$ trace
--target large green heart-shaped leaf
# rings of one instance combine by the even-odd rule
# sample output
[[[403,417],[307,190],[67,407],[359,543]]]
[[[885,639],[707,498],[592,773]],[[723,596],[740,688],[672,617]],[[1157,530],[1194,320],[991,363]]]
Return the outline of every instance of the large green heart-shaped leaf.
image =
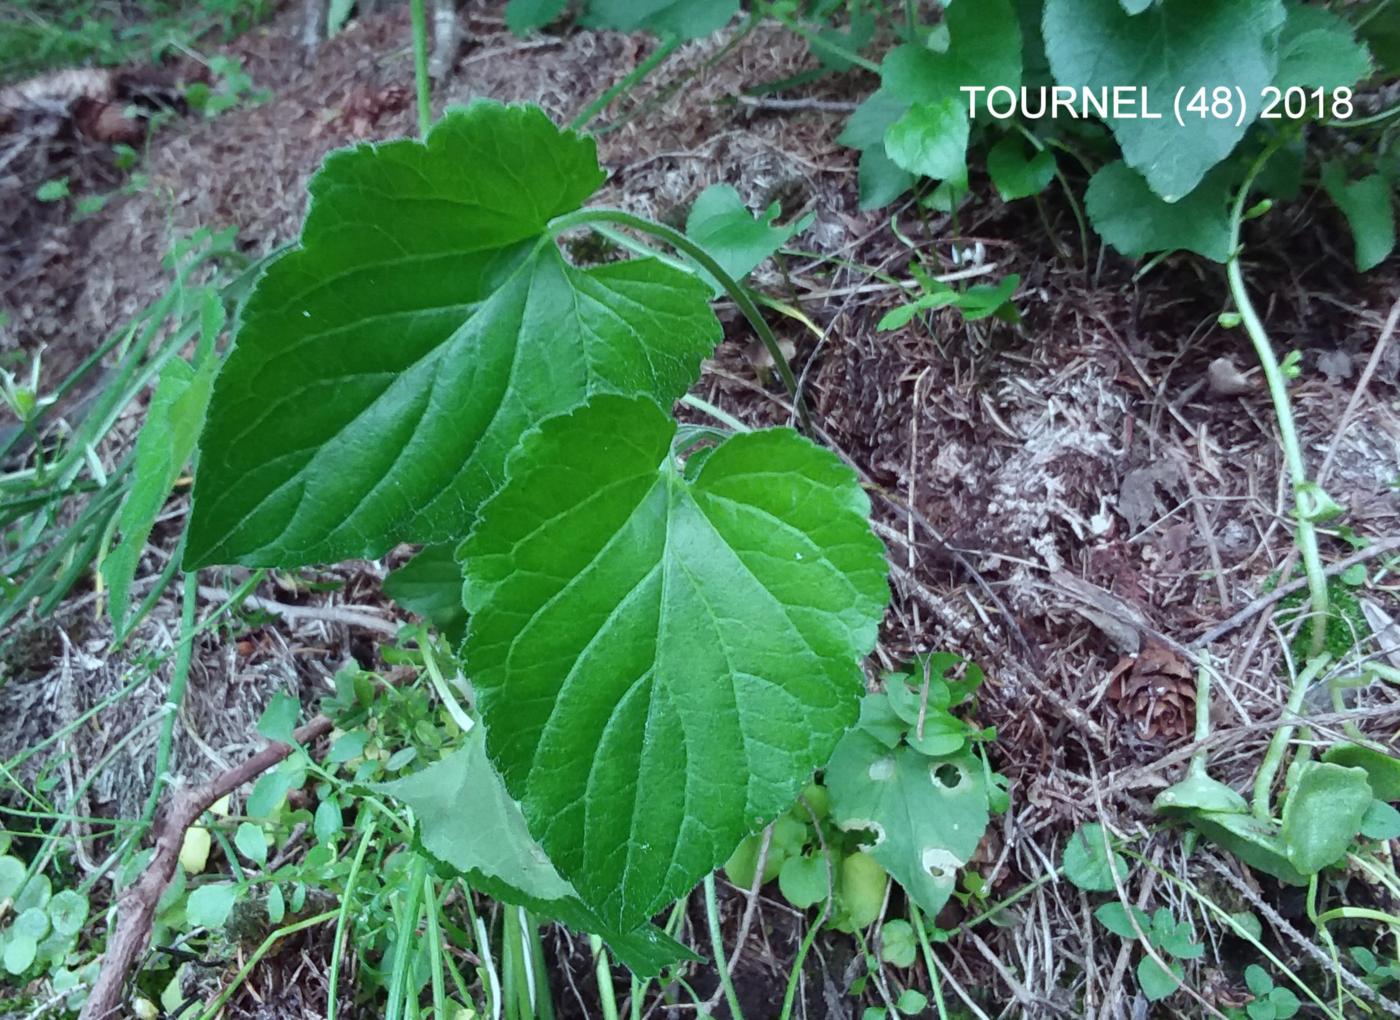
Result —
[[[680,270],[647,259],[581,270],[566,264],[546,230],[550,219],[577,208],[602,180],[592,141],[559,130],[537,109],[480,102],[444,117],[424,142],[402,141],[334,153],[310,184],[312,200],[299,247],[271,264],[250,298],[232,351],[217,381],[204,435],[186,559],[190,565],[224,562],[285,566],[379,554],[400,541],[437,542],[458,538],[476,508],[502,481],[505,458],[525,429],[601,391],[643,393],[669,402],[686,389],[720,334],[702,282]]]
[[[585,902],[616,928],[629,928],[644,919],[728,858],[742,837],[786,809],[856,716],[863,685],[859,659],[872,649],[888,593],[883,549],[867,524],[869,505],[853,474],[834,457],[787,429],[754,432],[729,439],[680,471],[671,450],[676,424],[650,400],[600,396],[578,411],[546,421],[512,456],[506,484],[482,509],[472,534],[458,551],[466,574],[465,601],[472,618],[464,654],[488,732],[488,750],[536,837]]]
[[[1144,176],[1154,192],[1170,203],[1190,193],[1209,169],[1229,155],[1261,110],[1261,91],[1273,81],[1278,64],[1278,35],[1286,16],[1281,0],[1163,0],[1138,14],[1130,15],[1117,0],[1047,0],[1043,20],[1046,49],[1057,83],[1077,89],[1106,89],[1133,85],[1147,90],[1146,113],[1108,120],[1128,164]],[[1208,105],[1215,87],[1229,88],[1233,105],[1227,113],[1223,106],[1203,117],[1184,108],[1200,89],[1206,89]],[[1247,113],[1240,119],[1237,88],[1243,91]],[[1179,95],[1183,124],[1174,119]]]
[[[1361,829],[1362,821],[1374,798],[1364,769],[1314,761],[1299,766],[1297,777],[1284,805],[1280,839],[1289,861],[1301,874],[1311,875],[1342,860],[1348,847]]]
[[[517,904],[580,931],[603,936],[618,958],[634,972],[648,977],[681,958],[693,958],[692,954],[648,923],[626,932],[613,931],[579,901],[569,883],[562,879],[529,833],[517,803],[509,797],[487,759],[480,727],[469,733],[463,747],[419,772],[376,787],[411,807],[417,816],[421,845],[430,855],[465,875],[473,886],[504,902]]]

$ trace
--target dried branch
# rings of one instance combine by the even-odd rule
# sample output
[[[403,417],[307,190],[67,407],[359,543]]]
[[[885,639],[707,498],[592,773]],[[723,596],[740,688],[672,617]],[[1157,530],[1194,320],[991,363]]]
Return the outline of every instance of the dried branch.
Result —
[[[156,823],[154,854],[141,876],[118,898],[116,916],[95,984],[80,1015],[80,1020],[106,1020],[117,1015],[122,1007],[124,986],[135,962],[148,945],[157,905],[174,874],[185,833],[213,803],[254,779],[292,754],[293,746],[275,741],[233,768],[198,786],[177,789]],[[293,733],[297,744],[307,744],[330,732],[332,725],[331,719],[318,715]]]

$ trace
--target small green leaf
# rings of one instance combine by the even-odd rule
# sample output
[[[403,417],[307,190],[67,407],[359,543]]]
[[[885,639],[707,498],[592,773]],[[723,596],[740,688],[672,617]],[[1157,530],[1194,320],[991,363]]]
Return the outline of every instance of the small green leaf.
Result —
[[[383,583],[383,591],[399,605],[427,619],[436,630],[457,644],[465,634],[467,616],[462,601],[463,578],[452,543],[424,547],[407,563],[387,576]]]
[[[1273,980],[1264,968],[1256,964],[1250,964],[1245,970],[1244,974],[1246,985],[1251,993],[1257,997],[1267,996],[1274,986]]]
[[[814,854],[791,856],[782,863],[778,877],[780,891],[793,907],[803,910],[826,900],[829,890],[828,867],[825,856],[819,852]]]
[[[1269,999],[1271,1004],[1274,1008],[1274,1014],[1277,1020],[1287,1020],[1297,1014],[1302,1005],[1295,994],[1289,989],[1277,987],[1270,992]]]
[[[1400,801],[1400,759],[1371,748],[1353,744],[1342,743],[1331,748],[1321,756],[1323,761],[1351,767],[1359,767],[1364,769],[1374,795],[1377,799],[1388,802]]]
[[[66,176],[49,180],[42,183],[35,192],[35,196],[39,202],[50,203],[60,201],[68,197],[70,193],[68,178]]]
[[[969,100],[962,88],[1019,87],[1021,80],[1021,31],[1009,0],[984,0],[976,4],[951,5],[945,9],[943,22],[950,43],[940,52],[913,43],[898,47],[887,55],[881,67],[882,89],[890,98],[888,105],[875,108],[886,115],[898,101],[909,106],[884,132],[887,155],[899,166],[910,172],[939,180],[966,181],[966,149],[970,131]]]
[[[41,940],[50,932],[50,919],[45,909],[34,907],[30,907],[17,915],[12,922],[9,931],[13,934],[27,935],[37,941]]]
[[[987,795],[980,760],[966,753],[947,759],[931,760],[905,744],[892,750],[863,728],[854,729],[841,740],[827,767],[825,781],[831,795],[833,816],[843,829],[872,831],[873,843],[863,848],[893,876],[925,913],[935,916],[955,890],[957,874],[976,850],[988,823]]]
[[[675,423],[650,400],[602,396],[571,414],[549,420],[524,440],[509,464],[507,484],[485,505],[459,555],[466,568],[470,627],[464,655],[488,734],[488,750],[556,868],[611,926],[634,927],[727,858],[742,837],[785,810],[857,715],[862,679],[859,660],[872,648],[888,594],[884,551],[868,525],[869,504],[854,475],[832,455],[786,429],[737,435],[716,447],[694,479],[683,477],[670,455]]]
[[[695,200],[687,219],[685,233],[714,258],[731,278],[740,281],[782,247],[790,238],[810,225],[814,216],[809,214],[784,226],[773,226],[781,210],[776,202],[758,218],[750,214],[736,190],[728,184],[716,184],[708,188]],[[715,295],[723,294],[724,287],[698,266],[696,271],[709,282]]]
[[[913,186],[916,177],[892,161],[881,146],[864,150],[861,154],[858,171],[859,209],[866,210],[880,208],[893,202]]]
[[[486,757],[481,727],[468,733],[462,748],[420,772],[375,787],[408,805],[416,816],[423,850],[465,875],[473,886],[501,900],[558,920],[580,932],[599,933],[621,961],[639,975],[650,976],[681,958],[695,958],[650,924],[625,933],[612,930],[579,900],[572,886],[559,875],[530,834],[518,804],[512,800]]]
[[[910,988],[903,991],[896,1001],[896,1006],[901,1013],[906,1016],[910,1016],[920,1013],[928,1007],[928,999],[925,994],[915,989]]]
[[[218,883],[198,887],[189,894],[186,906],[186,915],[191,925],[212,929],[221,929],[227,921],[239,894],[238,887],[230,883]]]
[[[18,892],[24,883],[27,872],[27,868],[24,862],[12,856],[0,856],[0,901],[12,899]]]
[[[248,816],[255,819],[271,818],[280,807],[293,787],[291,774],[283,767],[264,774],[254,785],[245,807]]]
[[[313,819],[313,832],[318,842],[324,845],[331,845],[343,831],[343,819],[337,797],[331,796],[319,801]]]
[[[1137,933],[1129,919],[1129,912],[1121,902],[1113,901],[1102,905],[1094,911],[1094,917],[1107,929],[1125,939],[1137,939]],[[1132,915],[1142,932],[1146,934],[1151,928],[1150,920],[1146,912],[1135,906],[1132,909]]]
[[[129,607],[128,592],[149,534],[175,482],[192,454],[203,424],[219,360],[209,353],[197,371],[181,358],[173,358],[163,370],[135,447],[132,485],[117,519],[122,539],[103,560],[100,569],[110,589],[108,607],[116,632],[122,633]],[[222,305],[218,321],[222,324]]]
[[[1324,166],[1321,179],[1327,194],[1342,212],[1353,234],[1355,265],[1362,272],[1375,268],[1388,257],[1396,246],[1396,226],[1392,194],[1393,186],[1382,174],[1376,173],[1355,181],[1349,181],[1340,162],[1333,159]]]
[[[1388,840],[1400,838],[1400,812],[1388,803],[1373,799],[1361,821],[1360,833],[1367,838],[1377,840]]]
[[[1180,963],[1173,961],[1169,963],[1170,971],[1166,970],[1151,957],[1144,955],[1139,961],[1136,970],[1139,984],[1145,997],[1152,1002],[1168,997],[1178,989],[1184,976],[1184,969]]]
[[[81,893],[75,890],[67,889],[55,894],[46,908],[54,930],[64,936],[75,936],[82,928],[88,916],[89,906],[87,898]]]
[[[886,153],[896,165],[914,175],[940,180],[967,181],[966,152],[969,135],[969,124],[965,104],[958,98],[949,97],[938,101],[916,104],[887,131],[885,139]]]
[[[1114,873],[1120,882],[1127,881],[1128,867],[1126,860],[1119,854],[1114,852],[1110,863],[1109,852],[1105,847],[1105,831],[1099,823],[1090,823],[1080,827],[1072,833],[1065,847],[1063,865],[1065,877],[1073,884],[1086,891],[1107,892],[1115,890]]]
[[[1152,192],[1172,203],[1193,192],[1210,169],[1230,154],[1259,113],[1261,91],[1272,82],[1278,65],[1277,36],[1286,16],[1281,0],[1163,0],[1148,14],[1132,17],[1117,0],[1046,0],[1043,22],[1046,50],[1057,84],[1077,89],[1101,90],[1130,84],[1147,90],[1147,108],[1158,116],[1109,117],[1109,125],[1121,147],[1127,165],[1145,177]],[[1209,103],[1216,88],[1226,89],[1234,106],[1202,117],[1184,108],[1197,91],[1204,88]],[[1241,117],[1237,89],[1241,90],[1248,101]],[[1183,124],[1174,117],[1179,94]]]
[[[569,265],[546,231],[551,219],[574,210],[603,181],[593,141],[557,129],[540,110],[479,101],[440,120],[424,142],[399,141],[341,151],[330,156],[310,184],[312,199],[299,246],[271,263],[244,307],[235,344],[217,378],[203,437],[186,553],[189,567],[224,561],[283,567],[380,554],[399,542],[455,542],[477,506],[500,485],[507,456],[527,428],[600,392],[642,393],[669,403],[687,389],[720,335],[702,283],[691,274],[650,259],[619,262],[584,270]]]
[[[1192,773],[1181,781],[1159,794],[1154,803],[1154,809],[1165,814],[1180,814],[1192,811],[1233,812],[1246,812],[1249,806],[1244,797],[1226,785],[1203,774]]]
[[[34,962],[37,952],[37,941],[34,937],[16,932],[12,932],[4,939],[3,963],[7,972],[17,976],[25,973]]]
[[[1301,766],[1284,807],[1280,838],[1289,861],[1301,874],[1310,875],[1339,862],[1361,827],[1362,821],[1374,799],[1364,770],[1323,762],[1308,762]]]
[[[259,719],[256,729],[260,735],[271,741],[287,744],[293,744],[296,725],[300,712],[300,704],[297,699],[283,691],[276,691]]]
[[[1272,825],[1258,820],[1248,813],[1230,812],[1196,811],[1185,814],[1191,824],[1205,836],[1234,854],[1251,867],[1270,875],[1288,884],[1304,886],[1308,884],[1308,878],[1299,872],[1290,862],[1278,834]]]
[[[1353,86],[1371,73],[1370,55],[1365,46],[1357,41],[1350,25],[1341,15],[1325,8],[1290,2],[1279,45],[1279,64],[1273,85],[1284,91],[1290,88],[1335,90]]]
[[[901,919],[886,921],[881,929],[880,944],[880,957],[881,961],[892,966],[904,968],[912,966],[916,958],[917,944],[914,931],[910,923]],[[900,1009],[907,1008],[901,1004]]]
[[[280,885],[274,884],[268,888],[265,903],[269,922],[273,925],[281,925],[286,913],[286,905],[285,898]]]
[[[1188,195],[1175,203],[1167,203],[1152,192],[1147,181],[1122,161],[1115,161],[1099,169],[1090,181],[1085,198],[1086,211],[1096,231],[1113,247],[1129,258],[1139,258],[1151,252],[1181,250],[1195,252],[1217,262],[1224,262],[1229,256],[1229,181],[1224,173],[1213,173]]]
[[[1040,194],[1053,178],[1056,164],[1053,153],[1047,148],[1036,150],[1027,156],[1028,144],[1016,134],[1008,134],[989,150],[987,156],[987,168],[992,181],[1003,201],[1008,202]]]
[[[236,828],[234,839],[234,845],[243,856],[260,867],[265,866],[267,859],[267,841],[261,826],[252,822],[243,822]]]

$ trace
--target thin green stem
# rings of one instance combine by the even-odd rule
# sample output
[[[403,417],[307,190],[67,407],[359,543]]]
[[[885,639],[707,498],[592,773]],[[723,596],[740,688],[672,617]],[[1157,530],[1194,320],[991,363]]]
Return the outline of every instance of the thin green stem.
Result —
[[[1274,142],[1257,158],[1238,191],[1231,212],[1230,256],[1227,265],[1227,276],[1232,297],[1264,373],[1274,407],[1285,460],[1292,483],[1298,542],[1307,578],[1313,616],[1312,625],[1311,654],[1316,655],[1324,648],[1329,611],[1329,596],[1311,508],[1304,505],[1309,483],[1293,417],[1286,379],[1274,352],[1269,337],[1248,293],[1241,262],[1242,249],[1241,234],[1249,193],[1256,178],[1282,142]]]
[[[1260,820],[1267,822],[1272,818],[1272,787],[1283,760],[1288,745],[1294,733],[1306,693],[1311,684],[1330,661],[1331,655],[1324,653],[1309,661],[1294,680],[1279,728],[1275,731],[1255,779],[1253,790],[1253,815]]]
[[[604,1020],[619,1020],[619,1015],[615,995],[609,957],[601,938],[595,935],[589,935],[590,946],[595,954],[595,976],[599,994],[600,1006]]]
[[[443,969],[442,937],[439,924],[438,905],[434,876],[429,873],[424,875],[423,890],[425,910],[427,945],[431,963],[430,976],[433,1005],[433,1015],[436,1020],[446,1017],[446,996]]]
[[[336,911],[327,911],[282,927],[270,933],[239,970],[233,979],[207,1009],[199,1015],[199,1020],[211,1020],[220,1015],[225,1005],[252,972],[273,947],[284,938],[333,919],[336,915]]]
[[[666,37],[654,51],[640,64],[619,81],[600,95],[570,123],[569,130],[580,131],[611,104],[614,100],[637,85],[681,45],[681,39],[673,34]]]
[[[407,902],[398,920],[388,988],[388,1002],[384,1020],[400,1020],[408,990],[412,982],[411,967],[417,924],[422,911],[423,883],[428,874],[427,861],[421,856],[416,856],[412,865],[408,882]]]
[[[1192,756],[1188,771],[1190,775],[1203,777],[1207,776],[1207,754],[1205,743],[1209,738],[1211,726],[1210,713],[1210,701],[1212,694],[1212,671],[1208,652],[1202,651],[1198,662],[1196,696],[1194,741],[1199,745],[1197,750]]]
[[[770,4],[764,3],[758,7],[763,14],[779,22],[791,31],[806,40],[812,48],[843,60],[876,74],[880,73],[880,65],[836,43],[794,20],[785,13],[777,10]]]
[[[932,946],[923,922],[922,914],[918,907],[910,903],[910,914],[928,974],[937,1012],[940,1020],[948,1020],[946,1005],[942,995],[940,974],[935,961]]]
[[[140,825],[143,830],[153,822],[165,782],[165,774],[169,764],[176,721],[187,688],[192,655],[193,640],[180,642],[168,694],[164,709],[165,714],[154,760],[152,785],[141,816]],[[185,573],[182,599],[181,636],[193,634],[198,591],[197,570]]]
[[[804,432],[812,432],[804,402],[801,398],[796,378],[775,336],[745,287],[733,279],[705,249],[679,231],[620,210],[607,208],[586,208],[557,218],[549,224],[550,235],[556,236],[570,229],[601,223],[611,223],[639,231],[664,241],[691,258],[716,279],[735,303],[758,335],[768,352],[791,397],[800,424]]]
[[[707,923],[714,957],[713,962],[727,1003],[734,1020],[743,1020],[743,1014],[729,969],[724,950],[718,910],[714,876],[712,872],[704,878],[704,889]]]
[[[427,137],[432,120],[428,61],[427,24],[424,0],[410,0],[410,13],[412,28],[415,78],[419,127],[420,136]]]
[[[337,913],[337,920],[331,954],[330,971],[328,979],[326,1020],[337,1020],[338,1000],[339,979],[351,908],[361,869],[373,835],[377,828],[373,823],[366,827],[357,846]]]

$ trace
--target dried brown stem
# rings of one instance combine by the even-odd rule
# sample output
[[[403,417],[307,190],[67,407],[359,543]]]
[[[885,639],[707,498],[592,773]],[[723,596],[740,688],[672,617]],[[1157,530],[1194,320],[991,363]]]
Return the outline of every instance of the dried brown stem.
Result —
[[[233,768],[200,785],[176,790],[156,823],[153,857],[138,879],[118,899],[115,920],[94,986],[80,1015],[80,1020],[106,1020],[117,1015],[122,1006],[124,985],[138,957],[147,948],[157,905],[174,874],[185,833],[213,803],[254,779],[292,754],[293,746],[274,742]],[[319,715],[293,732],[297,744],[308,744],[331,731],[331,719]]]

